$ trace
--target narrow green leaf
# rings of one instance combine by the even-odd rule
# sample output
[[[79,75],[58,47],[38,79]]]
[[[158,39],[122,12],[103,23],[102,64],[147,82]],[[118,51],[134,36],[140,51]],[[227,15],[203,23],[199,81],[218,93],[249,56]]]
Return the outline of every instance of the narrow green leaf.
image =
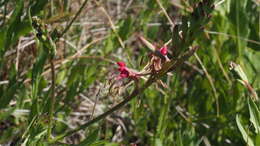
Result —
[[[99,129],[96,129],[96,130],[89,134],[89,136],[79,144],[77,145],[80,146],[85,146],[93,144],[98,138]]]
[[[108,143],[109,143],[109,142],[102,140],[101,141],[97,141],[91,144],[91,146],[103,146]]]
[[[177,134],[177,145],[179,146],[183,146],[183,140],[182,142],[183,138],[180,130]]]
[[[118,33],[119,35],[122,39],[122,40],[126,40],[128,37],[131,31],[131,28],[134,28],[132,26],[133,22],[131,17],[128,17],[127,19],[123,21],[122,26],[120,28]]]
[[[236,122],[239,129],[245,142],[246,142],[248,146],[254,146],[254,144],[252,140],[248,135],[241,123],[239,118],[237,114],[236,118]]]
[[[17,89],[19,86],[19,85],[17,82],[16,84],[10,85],[6,91],[5,90],[4,94],[0,99],[0,109],[2,109],[6,107],[15,96],[14,96],[17,91]]]
[[[42,138],[47,134],[47,130],[48,129],[44,130],[35,136],[34,139],[37,140]]]
[[[9,23],[10,24],[8,29],[6,35],[4,43],[4,47],[5,49],[3,50],[7,50],[11,44],[15,43],[14,42],[14,36],[15,38],[17,36],[17,32],[19,28],[18,26],[19,26],[21,22],[21,18],[19,17],[21,17],[23,13],[21,12],[23,12],[24,2],[23,0],[17,0],[15,9],[13,14],[12,15],[10,20]]]
[[[260,113],[258,108],[254,102],[249,98],[248,100],[248,104],[250,115],[250,120],[253,124],[255,129],[255,132],[258,133],[260,132]]]
[[[30,0],[33,2],[29,4],[31,4],[31,11],[33,16],[38,14],[45,6],[48,2],[48,0],[38,0],[34,1],[36,0]]]
[[[1,97],[0,98],[0,109],[2,109],[8,106],[12,99],[13,100],[15,97],[15,95],[19,90],[22,85],[22,82],[21,81],[17,81],[17,73],[14,66],[13,65],[9,71],[9,83],[6,89],[4,89],[4,91]]]
[[[113,51],[113,50],[115,46],[113,45],[115,45],[113,41],[114,39],[114,35],[111,35],[106,41],[105,43],[104,52],[107,53],[111,51]]]

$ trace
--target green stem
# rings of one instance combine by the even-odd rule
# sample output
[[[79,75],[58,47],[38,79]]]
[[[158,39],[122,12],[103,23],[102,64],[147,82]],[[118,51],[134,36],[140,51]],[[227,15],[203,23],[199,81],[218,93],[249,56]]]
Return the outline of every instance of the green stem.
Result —
[[[48,135],[48,139],[52,138],[51,137],[52,129],[53,122],[53,118],[55,101],[56,100],[55,97],[55,68],[52,57],[50,60],[51,68],[51,76],[52,80],[51,87],[51,106],[49,114],[49,120]]]

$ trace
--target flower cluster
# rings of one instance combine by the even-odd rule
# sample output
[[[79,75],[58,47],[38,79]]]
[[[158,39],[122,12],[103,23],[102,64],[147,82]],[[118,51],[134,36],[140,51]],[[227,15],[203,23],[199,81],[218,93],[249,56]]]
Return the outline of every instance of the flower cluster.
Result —
[[[158,49],[154,52],[152,54],[149,62],[146,66],[144,70],[146,70],[146,71],[146,73],[143,74],[143,72],[141,73],[142,72],[137,73],[133,71],[128,68],[127,68],[125,63],[121,61],[117,62],[118,68],[119,73],[120,71],[119,77],[118,75],[117,80],[123,79],[126,78],[133,80],[135,80],[142,75],[143,75],[148,74],[147,72],[155,72],[159,71],[161,68],[162,63],[166,60],[167,62],[168,58],[167,56],[168,50],[168,49],[166,45]]]
[[[112,94],[120,94],[122,89],[125,89],[122,87],[126,87],[131,84],[132,81],[138,82],[140,78],[146,75],[152,75],[158,73],[158,71],[162,69],[162,65],[169,60],[167,56],[168,52],[167,42],[164,46],[163,44],[163,47],[157,48],[153,45],[147,41],[143,38],[142,37],[142,42],[144,42],[150,49],[154,50],[153,52],[149,53],[148,58],[149,56],[149,61],[141,71],[135,71],[127,67],[127,65],[122,61],[117,62],[117,64],[118,68],[116,69],[120,72],[117,75],[112,77],[110,81],[113,81],[111,82],[110,83],[109,92]],[[162,81],[158,79],[158,83],[164,87],[166,87]]]
[[[158,49],[153,53],[151,54],[150,59],[149,66],[149,70],[153,71],[151,72],[156,72],[160,70],[162,67],[162,65],[164,62],[169,60],[167,56],[168,50],[167,46],[164,46]]]
[[[134,72],[127,68],[124,62],[120,61],[121,62],[117,62],[118,67],[119,66],[118,70],[120,73],[120,75],[116,78],[118,79],[129,78],[133,79],[137,79],[138,78],[138,74]]]

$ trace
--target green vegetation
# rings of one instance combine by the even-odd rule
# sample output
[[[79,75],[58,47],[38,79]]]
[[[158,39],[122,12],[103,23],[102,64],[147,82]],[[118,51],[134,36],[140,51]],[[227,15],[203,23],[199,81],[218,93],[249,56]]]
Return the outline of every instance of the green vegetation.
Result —
[[[260,145],[260,103],[259,99],[260,83],[260,0],[254,0],[99,0],[0,0],[0,145],[93,145],[117,146],[126,145],[169,146],[230,145],[237,146],[241,145],[256,146]]]

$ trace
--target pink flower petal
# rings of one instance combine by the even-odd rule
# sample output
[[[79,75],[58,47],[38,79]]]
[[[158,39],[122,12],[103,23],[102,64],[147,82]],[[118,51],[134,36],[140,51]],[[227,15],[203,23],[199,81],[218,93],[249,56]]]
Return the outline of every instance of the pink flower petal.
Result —
[[[125,67],[126,66],[124,62],[120,61],[116,63],[119,65],[117,66],[121,67]]]
[[[163,55],[167,55],[167,50],[168,52],[167,46],[162,46],[164,47],[160,48],[160,53]]]
[[[117,76],[118,81],[119,79],[128,78],[137,78],[137,74],[135,72],[131,71],[126,67],[125,63],[120,61],[121,62],[117,62],[118,66],[119,66],[118,70],[120,73],[118,77]]]

